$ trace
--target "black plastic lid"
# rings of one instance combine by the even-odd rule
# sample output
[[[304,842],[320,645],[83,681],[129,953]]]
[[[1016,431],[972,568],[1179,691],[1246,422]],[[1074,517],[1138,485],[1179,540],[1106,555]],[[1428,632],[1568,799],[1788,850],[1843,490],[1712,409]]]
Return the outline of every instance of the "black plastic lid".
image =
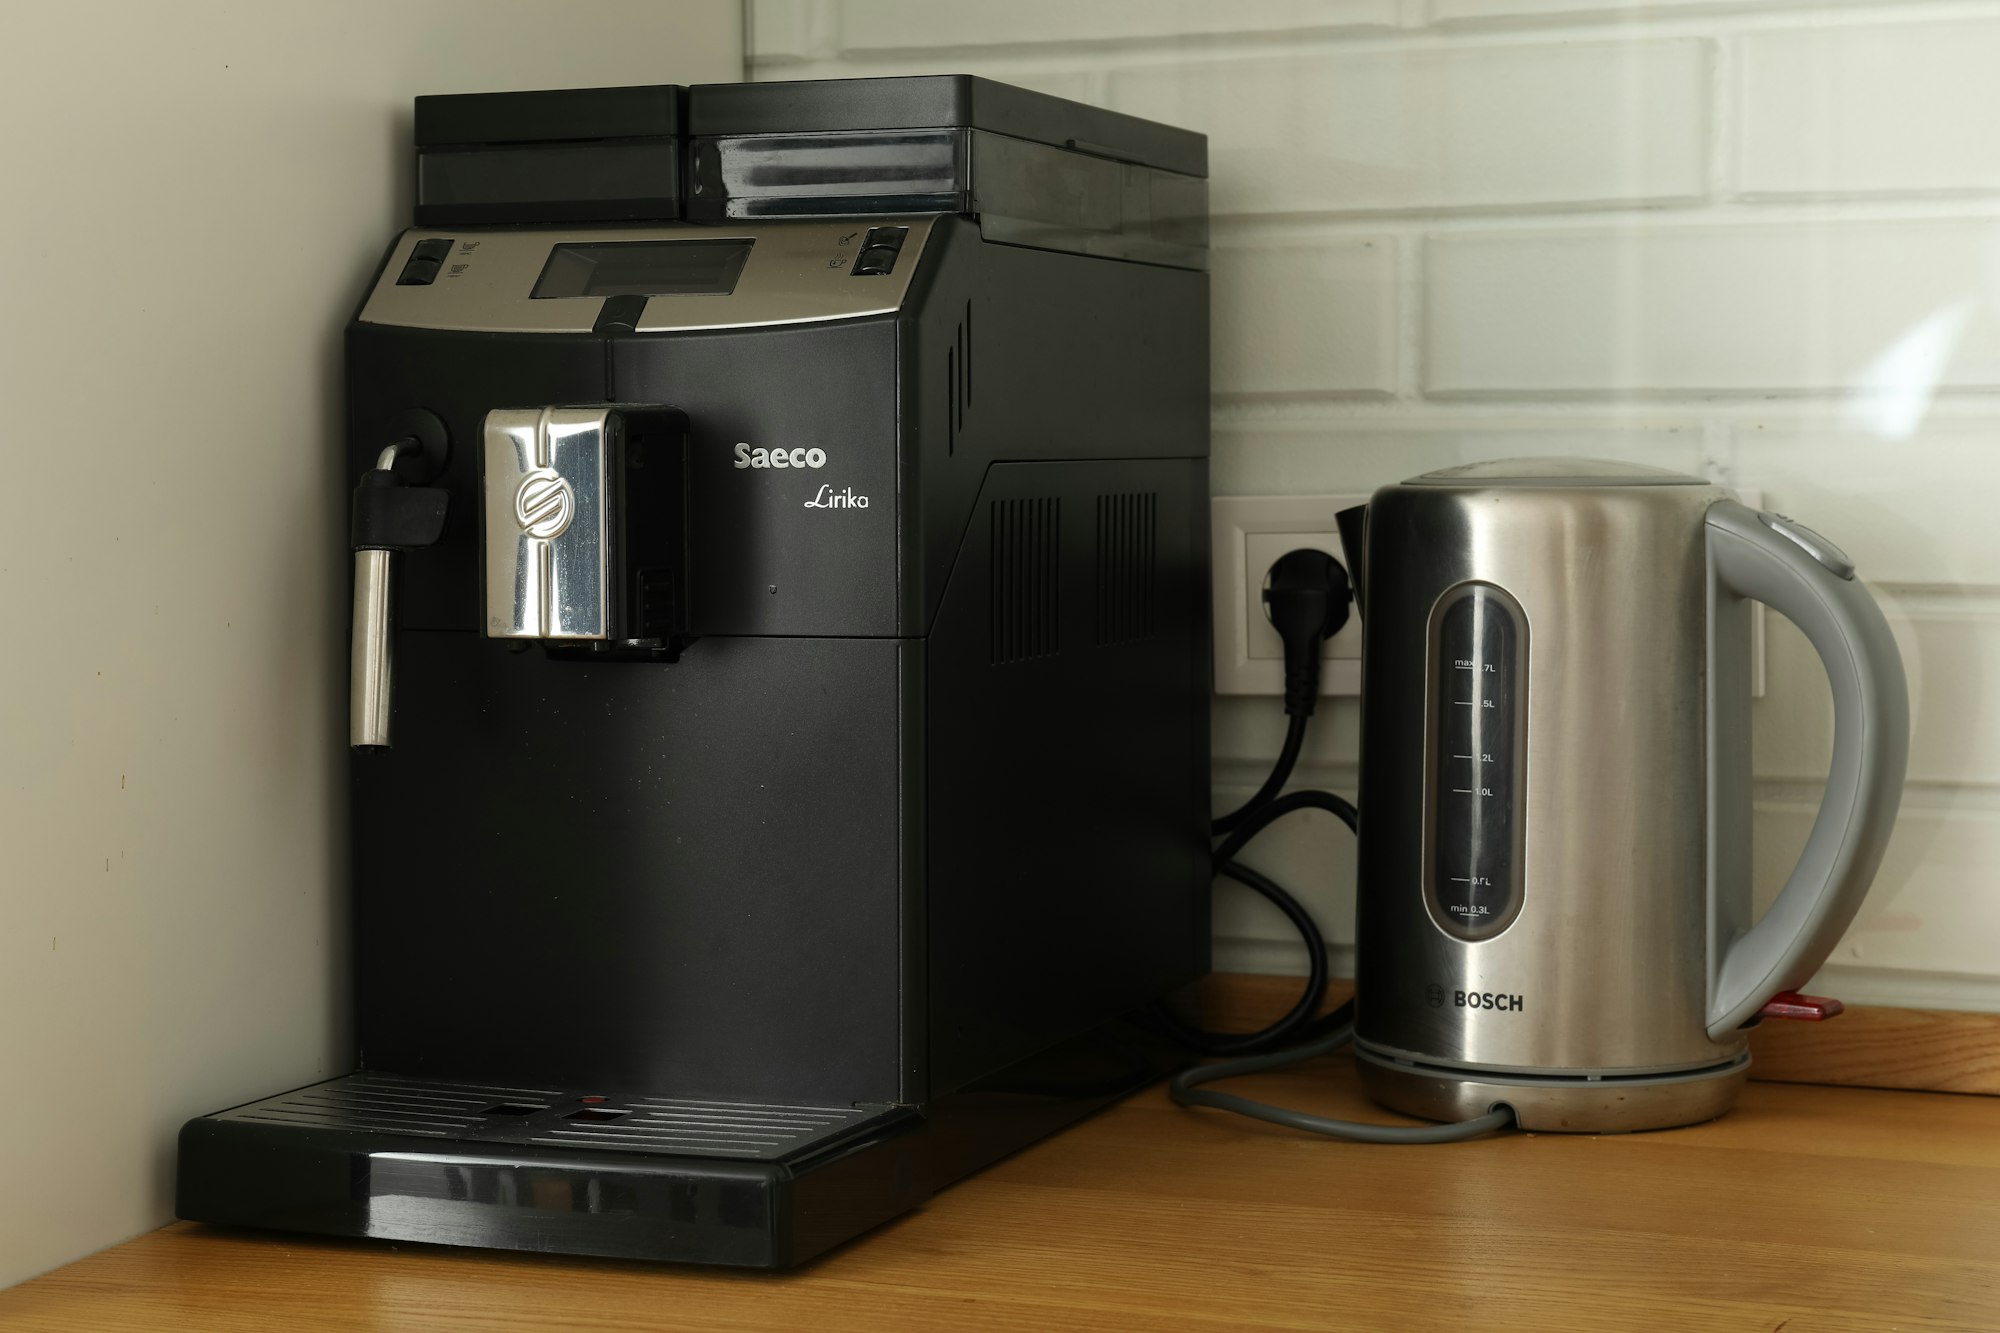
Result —
[[[682,133],[686,90],[677,84],[647,86],[419,96],[415,98],[414,138],[417,148],[671,137]]]
[[[686,130],[691,136],[805,135],[842,132],[958,128],[976,129],[1197,177],[1207,176],[1207,139],[1202,134],[974,76],[944,75],[704,85],[689,88]]]

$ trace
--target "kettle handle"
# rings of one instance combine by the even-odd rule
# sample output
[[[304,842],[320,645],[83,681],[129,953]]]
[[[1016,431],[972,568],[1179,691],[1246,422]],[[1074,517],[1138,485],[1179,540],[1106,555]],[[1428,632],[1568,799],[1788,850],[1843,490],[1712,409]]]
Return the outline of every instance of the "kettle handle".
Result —
[[[1879,866],[1900,802],[1908,751],[1908,697],[1901,657],[1882,611],[1838,548],[1792,521],[1724,499],[1706,510],[1710,613],[1710,914],[1713,923],[1707,1032],[1712,1041],[1729,1041],[1776,993],[1802,986],[1826,959],[1855,915]],[[1723,885],[1732,851],[1739,853],[1742,876],[1747,882],[1747,790],[1739,790],[1734,813],[1717,808],[1731,786],[1716,773],[1732,747],[1747,787],[1747,725],[1725,737],[1715,719],[1730,712],[1716,695],[1724,682],[1748,683],[1715,659],[1727,646],[1724,618],[1745,597],[1761,601],[1793,621],[1813,644],[1829,677],[1834,703],[1834,749],[1824,796],[1799,860],[1770,909],[1746,932],[1719,897],[1731,887],[1747,899],[1748,884]],[[1731,837],[1729,820],[1735,820],[1738,848],[1718,848],[1717,839]]]

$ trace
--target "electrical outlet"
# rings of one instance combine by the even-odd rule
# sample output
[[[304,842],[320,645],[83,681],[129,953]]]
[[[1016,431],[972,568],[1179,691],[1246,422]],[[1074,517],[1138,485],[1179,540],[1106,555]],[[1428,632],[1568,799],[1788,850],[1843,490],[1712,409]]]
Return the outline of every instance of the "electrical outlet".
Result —
[[[1214,677],[1218,694],[1283,694],[1283,643],[1266,617],[1260,596],[1268,569],[1279,557],[1296,548],[1318,549],[1333,556],[1352,572],[1334,521],[1337,512],[1368,502],[1367,494],[1212,498],[1211,517],[1214,593]],[[1360,622],[1352,614],[1347,625],[1321,647],[1327,665],[1321,672],[1320,695],[1352,695],[1360,693]]]
[[[1211,499],[1211,526],[1214,629],[1214,688],[1219,695],[1283,695],[1282,642],[1263,611],[1261,594],[1267,570],[1285,552],[1302,548],[1318,549],[1335,557],[1352,573],[1352,563],[1345,554],[1334,517],[1341,511],[1368,502],[1368,494],[1217,497]],[[1321,696],[1358,695],[1361,687],[1361,627],[1359,614],[1352,614],[1346,626],[1322,646]],[[1765,695],[1765,608],[1757,603],[1752,617],[1752,696]],[[1757,489],[1742,489],[1738,497],[1751,508],[1763,508],[1763,494]]]

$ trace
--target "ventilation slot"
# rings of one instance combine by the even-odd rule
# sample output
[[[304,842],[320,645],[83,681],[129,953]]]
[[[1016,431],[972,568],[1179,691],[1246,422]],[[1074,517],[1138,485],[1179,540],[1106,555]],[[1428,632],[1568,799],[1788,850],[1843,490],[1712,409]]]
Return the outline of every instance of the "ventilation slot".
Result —
[[[1100,646],[1150,638],[1156,631],[1156,493],[1131,493],[1097,496],[1096,504],[1096,641]]]
[[[957,329],[954,343],[948,347],[946,355],[947,383],[946,421],[948,454],[955,453],[957,437],[963,431],[965,415],[971,404],[972,388],[971,354],[972,348],[972,306],[968,299],[962,321]]]
[[[994,500],[991,509],[991,662],[999,664],[1050,656],[1057,651],[1060,500],[1053,498]]]

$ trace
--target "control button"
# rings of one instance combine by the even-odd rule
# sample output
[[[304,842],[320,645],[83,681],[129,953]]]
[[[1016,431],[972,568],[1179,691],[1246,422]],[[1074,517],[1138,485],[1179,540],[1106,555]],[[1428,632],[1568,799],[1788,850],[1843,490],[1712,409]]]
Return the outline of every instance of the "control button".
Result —
[[[895,249],[885,246],[875,246],[861,252],[851,271],[854,275],[867,276],[888,275],[893,269],[898,253]]]
[[[649,299],[642,295],[627,294],[609,297],[605,299],[592,331],[601,333],[634,331],[643,315]]]
[[[437,259],[412,257],[405,266],[397,280],[397,285],[429,285],[434,281],[439,270],[441,261]]]
[[[1782,515],[1764,512],[1760,516],[1766,525],[1798,546],[1835,576],[1844,579],[1854,579],[1856,570],[1852,559],[1839,547],[1813,530]]]
[[[892,272],[908,229],[902,226],[871,227],[863,241],[862,247],[851,269],[853,276],[885,276]]]
[[[432,238],[418,241],[397,280],[397,285],[429,285],[433,283],[444,261],[450,256],[455,240],[451,238]]]

